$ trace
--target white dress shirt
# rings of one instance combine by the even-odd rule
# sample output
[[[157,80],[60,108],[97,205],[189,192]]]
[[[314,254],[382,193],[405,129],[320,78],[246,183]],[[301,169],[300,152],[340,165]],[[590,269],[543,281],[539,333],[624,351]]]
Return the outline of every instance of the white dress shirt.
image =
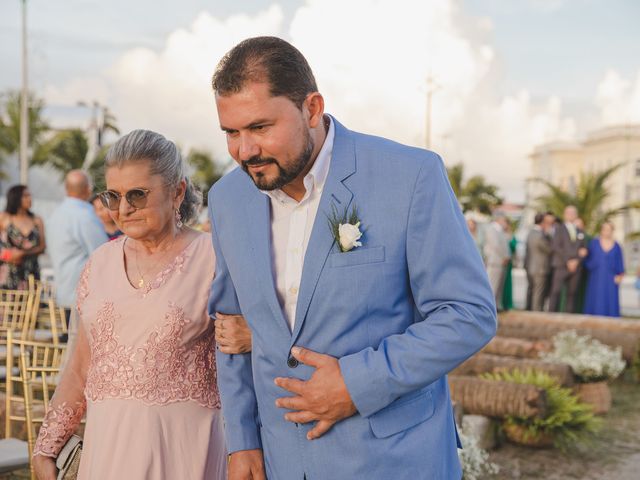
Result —
[[[281,190],[262,191],[270,197],[271,213],[271,238],[273,274],[276,287],[277,296],[285,317],[292,332],[294,327],[297,303],[305,255],[317,212],[323,188],[327,179],[332,153],[335,130],[333,122],[329,116],[329,129],[323,145],[311,169],[303,180],[306,191],[299,203]]]

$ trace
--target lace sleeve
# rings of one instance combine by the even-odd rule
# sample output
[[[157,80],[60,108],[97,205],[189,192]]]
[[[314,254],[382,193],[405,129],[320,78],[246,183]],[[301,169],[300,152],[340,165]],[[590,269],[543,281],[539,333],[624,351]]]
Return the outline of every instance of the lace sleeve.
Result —
[[[90,358],[90,351],[87,337],[81,323],[75,345],[64,370],[37,438],[32,456],[41,455],[55,458],[67,441],[75,431],[80,423],[86,410],[86,402],[84,391]]]

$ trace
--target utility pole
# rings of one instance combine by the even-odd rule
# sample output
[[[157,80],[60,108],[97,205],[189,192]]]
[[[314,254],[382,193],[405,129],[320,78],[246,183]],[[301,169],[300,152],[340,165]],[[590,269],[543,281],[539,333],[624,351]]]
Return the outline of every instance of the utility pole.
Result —
[[[432,95],[439,87],[435,82],[433,76],[429,74],[426,80],[426,112],[425,135],[425,149],[431,149],[431,141],[432,119]]]
[[[28,151],[29,125],[28,118],[29,114],[28,107],[28,79],[27,44],[27,0],[22,0],[22,80],[21,99],[20,122],[20,149],[19,153],[20,165],[20,183],[27,186],[28,180],[28,164],[29,166]]]

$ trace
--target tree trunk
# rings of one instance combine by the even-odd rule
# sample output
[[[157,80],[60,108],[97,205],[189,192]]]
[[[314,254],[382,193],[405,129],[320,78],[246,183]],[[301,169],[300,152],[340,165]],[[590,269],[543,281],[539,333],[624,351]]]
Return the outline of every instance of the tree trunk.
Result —
[[[548,340],[534,341],[529,341],[524,339],[496,336],[488,343],[482,351],[484,353],[505,356],[509,356],[513,357],[538,359],[540,352],[551,351],[551,344]]]
[[[581,335],[588,335],[597,340],[612,347],[621,347],[624,359],[629,363],[633,362],[640,348],[640,321],[616,318],[571,314],[564,314],[537,312],[512,311],[499,315],[498,335],[506,337],[513,337],[531,340],[548,340],[561,331],[574,330]]]
[[[544,390],[532,385],[518,384],[507,382],[487,380],[475,377],[459,376],[450,376],[448,380],[452,399],[462,405],[465,413],[483,415],[491,417],[503,417],[509,415],[513,415],[527,418],[544,415],[546,408],[546,396]]]
[[[558,380],[562,386],[568,386],[573,385],[574,381],[574,376],[570,366],[565,364],[547,362],[540,360],[518,358],[479,353],[470,358],[454,370],[450,375],[478,375],[484,373],[489,373],[519,370],[523,372],[530,370],[534,370],[543,372]]]

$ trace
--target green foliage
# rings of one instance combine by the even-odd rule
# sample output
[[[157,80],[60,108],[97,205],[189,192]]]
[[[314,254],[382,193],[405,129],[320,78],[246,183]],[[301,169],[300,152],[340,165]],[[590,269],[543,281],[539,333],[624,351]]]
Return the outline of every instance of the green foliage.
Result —
[[[223,169],[218,166],[211,153],[205,150],[191,149],[186,158],[187,161],[195,170],[191,178],[194,184],[203,194],[205,198],[208,191],[214,183],[218,181],[223,175]]]
[[[537,198],[538,206],[541,211],[550,211],[561,218],[566,206],[575,205],[584,222],[586,232],[592,235],[597,235],[603,223],[615,216],[634,208],[640,208],[640,202],[631,202],[609,210],[603,210],[602,205],[610,195],[610,191],[606,186],[607,180],[624,165],[619,164],[603,171],[582,173],[574,193],[565,191],[561,187],[542,179],[535,179],[535,181],[542,183],[548,188],[548,193]]]
[[[464,168],[463,164],[456,164],[447,169],[450,184],[464,212],[473,211],[488,215],[490,215],[493,209],[502,203],[503,199],[498,194],[498,187],[487,183],[483,175],[479,175],[473,176],[464,183]]]
[[[525,435],[534,438],[540,435],[550,435],[554,440],[554,445],[562,450],[566,450],[578,444],[588,442],[601,429],[601,420],[595,417],[588,405],[581,403],[569,388],[561,387],[556,379],[543,372],[532,370],[523,371],[514,370],[510,372],[488,373],[482,377],[491,380],[534,385],[545,390],[547,406],[546,415],[542,417],[524,418],[526,417],[509,416],[504,419],[507,424],[514,424],[524,427],[526,431]]]
[[[64,177],[70,170],[82,168],[89,148],[88,141],[84,132],[79,129],[60,130],[48,141],[43,146],[44,154],[32,160],[32,164],[48,164],[56,170]]]
[[[19,151],[20,139],[21,96],[19,91],[9,91],[0,96],[0,163],[4,162],[5,156]],[[28,118],[29,132],[28,145],[32,150],[34,159],[40,157],[43,153],[42,148],[43,136],[49,130],[49,126],[42,116],[42,112],[44,108],[44,101],[36,97],[31,92],[28,96]],[[4,176],[3,172],[0,172],[0,177]]]

